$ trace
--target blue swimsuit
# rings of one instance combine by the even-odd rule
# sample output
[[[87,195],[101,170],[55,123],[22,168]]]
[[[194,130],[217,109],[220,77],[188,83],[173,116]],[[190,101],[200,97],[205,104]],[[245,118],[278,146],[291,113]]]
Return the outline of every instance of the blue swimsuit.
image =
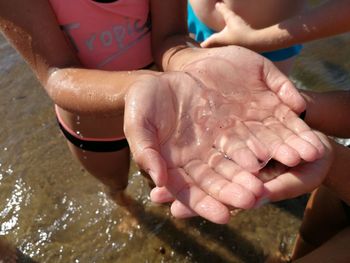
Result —
[[[205,40],[213,34],[215,33],[215,31],[208,27],[202,22],[198,19],[193,10],[190,4],[188,4],[188,24],[189,32],[194,34],[195,36],[195,40],[199,42],[201,42]],[[269,52],[264,52],[260,54],[274,62],[285,60],[297,55],[301,52],[302,46],[303,45],[295,45],[290,47]]]

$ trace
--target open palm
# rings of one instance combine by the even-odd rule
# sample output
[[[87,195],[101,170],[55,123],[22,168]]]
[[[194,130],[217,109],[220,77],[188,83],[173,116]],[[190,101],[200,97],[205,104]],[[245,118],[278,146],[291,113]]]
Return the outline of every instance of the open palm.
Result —
[[[263,183],[252,174],[243,170],[232,161],[226,158],[224,154],[213,146],[215,140],[219,135],[219,130],[210,131],[203,122],[197,121],[198,107],[207,107],[207,100],[201,97],[202,87],[188,74],[180,72],[166,73],[158,77],[149,76],[137,83],[130,90],[126,98],[125,119],[124,123],[125,131],[135,162],[149,173],[157,185],[164,185],[182,202],[192,208],[199,214],[217,223],[223,223],[227,221],[229,215],[225,204],[237,207],[248,208],[254,205],[255,201],[263,192]],[[237,141],[227,141],[229,145]]]
[[[141,81],[133,85],[126,98],[125,119],[125,132],[136,163],[148,171],[158,186],[165,185],[175,198],[203,217],[218,223],[227,221],[229,216],[226,205],[241,208],[251,208],[263,192],[263,183],[251,173],[260,170],[269,159],[273,158],[289,166],[297,165],[301,159],[312,161],[319,157],[322,152],[322,145],[318,139],[289,107],[298,112],[303,110],[304,103],[290,82],[270,64],[257,54],[241,48],[233,47],[205,51],[202,57],[184,67],[183,72],[166,73],[156,76],[147,76]]]

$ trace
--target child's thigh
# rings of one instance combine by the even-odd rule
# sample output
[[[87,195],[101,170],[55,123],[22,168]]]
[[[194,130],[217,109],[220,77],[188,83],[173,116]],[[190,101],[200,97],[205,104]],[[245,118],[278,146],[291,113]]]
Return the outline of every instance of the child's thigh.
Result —
[[[68,142],[70,150],[75,157],[82,165],[87,171],[101,181],[106,185],[113,187],[121,188],[125,188],[127,184],[129,168],[130,164],[130,152],[128,146],[118,151],[110,152],[98,152],[86,151],[79,148]]]
[[[345,213],[340,199],[326,188],[321,186],[321,187],[314,191],[308,202],[305,212],[300,232],[304,239],[314,245],[319,246],[334,235],[347,226],[349,223]]]
[[[337,263],[346,262],[350,262],[349,243],[350,245],[350,227],[347,227],[338,233],[324,244],[320,247],[316,249],[309,254],[293,262],[298,263],[321,262],[333,262]]]

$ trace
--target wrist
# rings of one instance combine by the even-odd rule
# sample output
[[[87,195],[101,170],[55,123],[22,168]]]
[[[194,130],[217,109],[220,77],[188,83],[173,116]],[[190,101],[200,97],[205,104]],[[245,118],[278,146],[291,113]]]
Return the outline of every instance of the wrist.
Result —
[[[245,43],[242,43],[243,46],[252,50],[256,52],[260,52],[271,51],[275,49],[271,46],[272,43],[270,38],[268,38],[265,27],[261,29],[252,29],[245,33],[244,35]]]
[[[189,37],[175,36],[168,39],[166,44],[165,42],[164,47],[165,52],[159,52],[155,54],[156,61],[160,61],[157,57],[161,56],[161,68],[165,71],[179,71],[183,68],[187,61],[191,60],[193,56],[194,56],[198,53],[200,49],[199,44]]]
[[[272,26],[255,30],[248,34],[247,38],[249,42],[250,48],[258,52],[268,52],[280,49],[286,48],[294,44],[292,38],[286,30],[279,28],[279,25],[272,25]]]

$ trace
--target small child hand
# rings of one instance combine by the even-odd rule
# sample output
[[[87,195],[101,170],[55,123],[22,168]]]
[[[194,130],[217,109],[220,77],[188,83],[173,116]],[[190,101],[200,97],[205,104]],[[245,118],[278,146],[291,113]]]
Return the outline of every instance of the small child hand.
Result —
[[[214,34],[207,39],[200,45],[205,48],[221,46],[232,45],[237,45],[247,47],[249,48],[250,44],[250,39],[252,35],[257,31],[252,29],[241,17],[237,15],[231,10],[222,2],[218,2],[215,6],[216,10],[221,14],[224,20],[226,25],[223,30],[219,32]]]

